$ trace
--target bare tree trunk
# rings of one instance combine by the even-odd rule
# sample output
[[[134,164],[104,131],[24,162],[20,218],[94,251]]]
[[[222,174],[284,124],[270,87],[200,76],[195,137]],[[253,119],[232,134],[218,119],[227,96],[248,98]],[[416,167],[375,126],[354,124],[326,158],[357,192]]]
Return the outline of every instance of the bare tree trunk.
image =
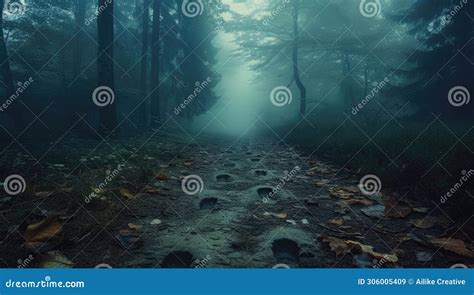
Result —
[[[82,64],[83,51],[82,44],[83,38],[82,27],[85,21],[86,5],[87,2],[83,0],[74,0],[75,8],[74,13],[75,19],[76,29],[74,41],[73,64],[73,81],[80,75]]]
[[[1,13],[0,14],[0,30],[1,34],[0,39],[0,69],[4,84],[6,88],[6,93],[7,97],[11,97],[15,92],[15,87],[7,49],[6,42],[4,38],[3,25],[3,10],[5,5],[4,0],[0,0]],[[23,128],[23,124],[21,118],[19,110],[18,102],[9,107],[9,112],[12,114],[15,126],[18,130]]]
[[[114,54],[113,46],[114,34],[114,20],[113,16],[114,0],[99,0],[98,3],[98,44],[99,42],[98,51],[97,67],[98,69],[98,87],[109,87],[114,94],[115,91],[114,74],[114,64],[113,60]],[[117,117],[115,103],[109,100],[108,104],[100,107],[99,115],[101,132],[106,133],[114,131],[117,126]]]
[[[298,63],[299,43],[299,29],[298,25],[299,17],[299,0],[293,0],[293,26],[294,30],[293,53],[293,62],[294,78],[297,85],[300,91],[300,115],[304,117],[306,112],[306,95],[307,91],[304,85],[301,80]]]
[[[146,99],[148,90],[147,88],[148,76],[148,63],[149,41],[149,25],[150,27],[149,16],[150,0],[143,0],[143,7],[142,30],[142,51],[141,70],[140,93],[140,100]],[[139,114],[139,125],[143,126],[147,125],[148,119],[148,108],[147,102],[140,101],[141,104]]]
[[[152,50],[151,81],[152,83],[151,88],[153,89],[151,95],[151,109],[152,123],[156,125],[160,123],[160,75],[159,71],[160,67],[159,57],[160,51],[160,20],[161,0],[153,0],[153,20],[152,43]]]

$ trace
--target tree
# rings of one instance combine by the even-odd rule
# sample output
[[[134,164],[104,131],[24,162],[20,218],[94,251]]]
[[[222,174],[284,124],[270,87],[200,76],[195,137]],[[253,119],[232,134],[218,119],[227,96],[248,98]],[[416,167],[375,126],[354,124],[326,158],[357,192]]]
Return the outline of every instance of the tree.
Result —
[[[11,97],[15,93],[15,89],[11,67],[5,39],[4,35],[3,20],[3,10],[5,6],[4,0],[0,0],[0,6],[2,10],[0,14],[0,30],[1,34],[0,39],[0,68],[4,84],[6,89],[6,93],[7,97]],[[18,106],[12,106],[10,110],[11,113],[15,122],[16,128],[21,128],[21,120],[20,115],[18,112]]]
[[[98,17],[97,21],[98,29],[98,57],[97,59],[98,87],[107,87],[113,92],[107,94],[109,97],[108,104],[100,107],[99,115],[100,119],[100,125],[101,132],[106,133],[115,131],[117,124],[117,115],[114,101],[110,99],[110,96],[115,96],[114,65],[114,14],[114,0],[98,0]]]
[[[472,63],[474,59],[474,49],[472,43],[472,36],[474,24],[471,16],[474,4],[470,1],[446,0],[416,0],[409,9],[394,18],[412,27],[411,32],[421,44],[417,50],[409,57],[411,68],[398,71],[399,76],[405,80],[402,86],[393,87],[390,91],[391,95],[403,94],[419,107],[419,115],[428,115],[433,112],[438,113],[447,113],[452,117],[463,117],[472,115],[473,108],[466,107],[462,108],[454,108],[448,99],[448,94],[453,87],[460,86],[468,88],[472,92],[472,78],[474,74]]]
[[[73,79],[76,79],[79,74],[80,74],[82,65],[83,48],[82,47],[83,38],[82,27],[85,21],[86,7],[86,1],[80,0],[74,0],[74,15],[76,30],[74,39],[73,44],[74,47],[72,72],[73,74]]]
[[[150,0],[143,0],[142,30],[142,50],[140,76],[140,94],[141,100],[145,99],[147,96],[148,68],[149,36],[149,32],[150,16],[149,12],[150,4]],[[147,103],[144,101],[140,101],[141,104],[139,114],[139,121],[140,125],[145,126],[148,121]]]
[[[153,0],[153,17],[152,40],[152,48],[151,55],[152,53],[151,62],[152,62],[151,69],[151,87],[152,91],[150,96],[151,98],[151,117],[153,125],[159,124],[160,120],[160,54],[160,22],[161,0]]]
[[[299,34],[300,36],[299,27],[299,18],[300,0],[293,0],[293,39],[294,37],[293,44],[293,71],[294,79],[300,91],[300,115],[304,117],[306,112],[306,99],[307,91],[301,79],[298,61],[299,55],[298,56],[299,50]]]

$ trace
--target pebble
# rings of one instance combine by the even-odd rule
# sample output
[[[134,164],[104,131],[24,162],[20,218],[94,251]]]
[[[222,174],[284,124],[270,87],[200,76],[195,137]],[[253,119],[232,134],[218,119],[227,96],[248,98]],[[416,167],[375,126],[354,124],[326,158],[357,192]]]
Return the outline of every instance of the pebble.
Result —
[[[158,225],[162,223],[161,220],[157,219],[153,219],[155,220],[152,220],[150,224],[153,225]]]

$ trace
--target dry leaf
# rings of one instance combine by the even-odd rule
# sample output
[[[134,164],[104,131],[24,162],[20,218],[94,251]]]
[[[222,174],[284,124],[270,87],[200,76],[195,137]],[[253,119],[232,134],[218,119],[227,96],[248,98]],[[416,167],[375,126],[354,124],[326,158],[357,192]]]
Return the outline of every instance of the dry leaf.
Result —
[[[346,242],[353,250],[363,252],[368,254],[377,259],[384,259],[388,262],[390,262],[394,263],[398,261],[398,257],[396,255],[390,254],[385,254],[379,253],[374,251],[373,247],[369,245],[365,245],[358,242],[349,240],[350,241],[346,241]]]
[[[59,220],[58,216],[51,216],[37,223],[29,225],[28,226],[25,232],[24,237],[27,242],[33,245],[38,245],[49,240],[50,239],[58,235],[62,232],[63,227]]]
[[[151,194],[155,194],[160,193],[160,189],[152,187],[146,187],[145,190],[145,192]]]
[[[335,237],[323,236],[321,240],[324,242],[329,243],[329,246],[333,252],[335,252],[337,256],[348,253],[352,252],[359,253],[363,252],[368,254],[373,257],[377,259],[384,259],[388,262],[394,263],[398,261],[398,256],[391,254],[385,254],[379,253],[374,251],[372,246],[362,244],[358,242],[350,240],[343,240]]]
[[[331,220],[329,220],[330,225],[331,224],[335,224],[333,225],[341,226],[344,222],[343,218],[335,218]]]
[[[332,196],[337,197],[343,199],[348,199],[352,197],[353,195],[353,193],[341,188],[331,188],[329,190]]]
[[[141,230],[143,227],[143,225],[139,224],[128,223],[128,227],[133,230]]]
[[[50,196],[55,192],[51,191],[44,191],[42,192],[37,192],[36,191],[35,196],[40,197],[48,197]]]
[[[434,246],[439,247],[445,250],[462,255],[466,257],[474,258],[474,252],[468,249],[465,244],[464,241],[458,239],[440,238],[436,238],[431,240],[431,242]]]
[[[338,238],[327,236],[323,236],[321,240],[326,243],[329,243],[330,250],[336,253],[336,257],[350,252],[350,250],[344,240]]]
[[[338,202],[338,205],[347,207],[348,206],[355,205],[372,206],[374,203],[374,201],[366,199],[349,199],[347,200],[342,200]]]
[[[124,189],[120,189],[120,194],[125,197],[129,199],[134,199],[135,197],[136,196],[129,191],[130,190]]]
[[[398,201],[393,197],[387,197],[389,198],[385,198],[384,202],[385,206],[385,212],[384,212],[386,217],[399,218],[403,218],[409,215],[413,210],[407,205],[402,201]]]
[[[169,177],[164,171],[160,171],[155,177],[157,180],[164,181],[169,180]]]
[[[264,212],[263,216],[272,216],[277,218],[286,219],[288,216],[288,214],[284,212],[279,213],[265,212]]]
[[[435,226],[435,225],[439,225],[444,228],[448,228],[450,224],[449,220],[440,216],[429,216],[424,218],[411,220],[411,222],[415,227],[423,229],[429,229]]]
[[[58,251],[51,251],[46,253],[46,254],[38,264],[38,267],[45,268],[72,268],[74,264],[72,261],[71,261],[65,256]]]

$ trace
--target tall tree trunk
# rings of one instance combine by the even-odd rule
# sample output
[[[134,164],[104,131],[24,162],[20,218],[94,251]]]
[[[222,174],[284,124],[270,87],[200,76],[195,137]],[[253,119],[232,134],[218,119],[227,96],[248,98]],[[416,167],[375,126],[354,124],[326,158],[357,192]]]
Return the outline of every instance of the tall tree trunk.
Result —
[[[140,93],[140,99],[142,100],[147,97],[148,68],[149,37],[149,14],[150,0],[143,0],[143,7],[142,30],[142,51],[141,70]],[[148,121],[148,109],[147,102],[140,101],[141,104],[139,114],[139,124],[142,126],[146,125]]]
[[[300,6],[299,0],[293,0],[293,27],[294,31],[293,52],[293,62],[294,78],[297,85],[300,91],[300,115],[304,117],[306,112],[306,95],[307,91],[304,85],[301,80],[298,63],[299,43],[299,28],[298,24],[299,20],[299,4]]]
[[[15,87],[13,79],[13,75],[11,69],[10,62],[6,45],[6,42],[4,38],[3,23],[3,10],[5,6],[4,0],[0,0],[1,13],[0,14],[0,34],[1,32],[0,41],[0,69],[4,84],[6,88],[6,94],[8,98],[12,96],[15,92]],[[23,127],[18,104],[20,102],[16,102],[9,107],[8,111],[12,114],[16,129],[22,129]]]
[[[151,109],[152,123],[155,125],[160,123],[160,72],[159,74],[160,62],[159,58],[160,50],[160,22],[161,0],[153,0],[153,19],[152,42],[152,51],[151,80],[151,89],[153,89],[151,95]]]
[[[114,95],[115,90],[114,77],[114,63],[113,59],[114,55],[113,45],[114,35],[114,18],[113,16],[114,0],[98,0],[98,42],[98,56],[97,60],[98,78],[98,87],[109,87],[112,91],[110,95]],[[110,98],[107,105],[100,107],[99,116],[101,132],[105,134],[106,133],[114,131],[117,126],[117,117],[115,103]]]
[[[74,0],[75,7],[74,12],[76,29],[74,41],[73,64],[73,81],[77,78],[81,71],[82,63],[83,50],[82,45],[83,38],[82,27],[85,23],[86,5],[87,2],[83,0]]]
[[[345,77],[347,90],[347,101],[348,101],[350,105],[349,104],[348,110],[349,110],[355,105],[355,101],[353,87],[352,68],[351,58],[349,54],[346,52],[344,52],[344,57],[347,69],[347,77]]]

